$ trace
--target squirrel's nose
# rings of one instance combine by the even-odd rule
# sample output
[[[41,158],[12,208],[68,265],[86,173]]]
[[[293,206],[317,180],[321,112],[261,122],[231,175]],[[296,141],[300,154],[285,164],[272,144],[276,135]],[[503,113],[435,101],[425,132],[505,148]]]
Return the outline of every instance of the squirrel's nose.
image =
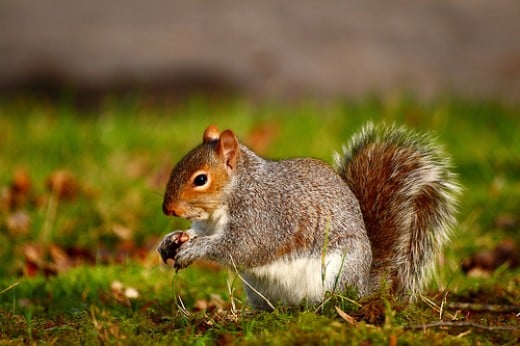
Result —
[[[167,203],[163,203],[162,208],[163,213],[168,216],[173,216],[177,217],[178,216],[173,208],[168,205]]]

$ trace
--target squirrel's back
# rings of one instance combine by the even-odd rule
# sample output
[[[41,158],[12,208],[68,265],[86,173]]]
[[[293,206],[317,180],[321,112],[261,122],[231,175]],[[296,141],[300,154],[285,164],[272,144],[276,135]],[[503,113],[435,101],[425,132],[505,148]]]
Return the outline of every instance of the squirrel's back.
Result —
[[[371,287],[376,287],[385,279],[396,295],[409,295],[413,299],[420,292],[427,280],[429,272],[435,259],[442,247],[449,239],[451,228],[454,224],[457,199],[460,189],[452,172],[449,157],[431,137],[419,134],[401,127],[376,127],[369,122],[357,135],[352,138],[342,155],[336,157],[338,172],[347,183],[359,202],[368,236],[370,240],[373,253],[373,259],[370,278],[372,282]]]

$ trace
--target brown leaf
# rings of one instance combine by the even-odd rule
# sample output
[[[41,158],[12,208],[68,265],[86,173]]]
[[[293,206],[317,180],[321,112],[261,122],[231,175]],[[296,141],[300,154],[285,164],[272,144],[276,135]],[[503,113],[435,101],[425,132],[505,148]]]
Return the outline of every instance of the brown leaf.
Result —
[[[8,190],[6,193],[5,197],[11,210],[21,207],[28,201],[31,189],[31,180],[29,174],[25,170],[19,169],[14,171],[11,183]]]
[[[52,263],[57,272],[60,273],[65,271],[71,268],[73,264],[70,258],[66,252],[58,246],[54,244],[50,246],[49,250],[50,256],[52,260]]]
[[[224,310],[226,304],[224,301],[220,296],[216,294],[212,294],[209,300],[205,300],[201,299],[196,301],[195,304],[195,309],[199,311],[210,312],[216,311],[220,311]]]
[[[517,228],[519,224],[519,221],[516,216],[511,213],[502,213],[497,215],[493,223],[495,227],[502,229],[509,230],[513,230]]]
[[[31,189],[31,180],[29,175],[26,170],[19,169],[15,171],[13,175],[13,179],[11,185],[11,189],[14,193],[19,194],[28,195]]]
[[[24,275],[30,277],[36,276],[38,274],[39,270],[39,269],[38,265],[31,261],[26,259],[26,261],[24,269]]]
[[[72,246],[74,247],[69,247],[65,249],[66,252],[68,256],[74,264],[74,265],[89,264],[95,264],[96,260],[95,255],[93,252],[93,250],[89,248],[85,248],[77,246]]]
[[[127,306],[131,306],[130,300],[138,298],[140,294],[135,288],[126,286],[121,282],[116,280],[111,283],[110,290],[111,288],[112,297],[118,302],[123,304]]]
[[[44,262],[42,249],[39,247],[32,245],[26,245],[24,248],[24,254],[26,259],[36,264]]]
[[[397,346],[397,342],[398,340],[397,336],[398,335],[392,334],[390,335],[389,336],[388,345],[391,346]]]
[[[270,121],[258,125],[251,130],[246,140],[249,146],[256,152],[260,154],[264,153],[275,138],[277,136],[279,128],[279,124],[274,121]]]
[[[27,235],[29,232],[31,223],[31,219],[28,213],[25,211],[20,210],[8,216],[6,222],[7,229],[9,233],[13,236],[23,235]]]
[[[206,311],[208,308],[208,301],[203,299],[200,299],[196,301],[194,305],[195,310],[200,311]]]
[[[140,295],[137,289],[133,287],[126,287],[124,291],[124,295],[129,299],[137,299],[139,296]]]
[[[113,224],[112,227],[113,232],[121,239],[124,240],[129,240],[132,238],[133,234],[133,233],[132,229],[120,224]]]
[[[34,276],[38,274],[38,273],[42,273],[46,276],[56,275],[57,273],[56,268],[50,263],[46,261],[44,257],[45,253],[44,248],[32,245],[27,245],[23,248],[25,259],[25,263],[24,274],[28,276]]]
[[[52,193],[56,195],[60,200],[72,200],[76,198],[79,192],[79,184],[73,175],[69,172],[65,170],[57,170],[50,175],[47,179],[46,185],[48,190]]]
[[[511,239],[506,239],[492,250],[483,250],[476,253],[472,256],[464,260],[462,266],[462,270],[467,273],[477,273],[479,276],[486,272],[490,273],[502,265],[507,264],[510,268],[514,268],[520,266],[520,247]]]
[[[124,288],[123,283],[117,280],[113,281],[112,281],[110,286],[112,293],[122,293]]]
[[[337,306],[335,306],[335,308],[339,316],[347,322],[352,325],[356,326],[358,323],[352,316],[346,313]]]
[[[236,345],[237,343],[235,337],[232,333],[226,332],[228,333],[223,333],[218,335],[216,339],[216,345],[219,346]]]
[[[138,251],[134,241],[132,240],[127,240],[118,243],[115,250],[115,254],[114,252],[116,262],[120,263],[124,263],[128,258],[132,258],[137,252]]]

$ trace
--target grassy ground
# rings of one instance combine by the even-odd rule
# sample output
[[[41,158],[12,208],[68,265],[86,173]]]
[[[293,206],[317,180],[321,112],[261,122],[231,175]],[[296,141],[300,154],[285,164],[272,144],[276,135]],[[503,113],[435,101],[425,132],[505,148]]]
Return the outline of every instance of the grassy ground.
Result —
[[[520,270],[501,265],[495,270],[473,268],[468,275],[461,270],[461,263],[477,253],[476,263],[483,267],[495,267],[496,253],[491,252],[497,245],[520,243],[520,108],[495,103],[446,99],[424,104],[405,97],[372,98],[351,102],[256,105],[242,101],[206,102],[197,99],[172,106],[149,105],[134,99],[112,99],[96,110],[78,111],[67,101],[52,103],[25,98],[0,101],[0,329],[0,344],[40,343],[47,344],[278,344],[455,344],[520,344]],[[160,237],[173,229],[186,228],[188,223],[161,215],[162,194],[172,164],[201,139],[202,131],[210,123],[233,130],[247,143],[267,157],[312,156],[331,162],[332,154],[367,120],[394,122],[425,131],[433,131],[453,156],[465,191],[455,235],[423,300],[409,307],[385,298],[381,304],[354,302],[334,296],[321,308],[281,308],[271,313],[250,311],[246,306],[239,280],[233,273],[209,263],[199,263],[177,274],[161,263],[154,249]]]

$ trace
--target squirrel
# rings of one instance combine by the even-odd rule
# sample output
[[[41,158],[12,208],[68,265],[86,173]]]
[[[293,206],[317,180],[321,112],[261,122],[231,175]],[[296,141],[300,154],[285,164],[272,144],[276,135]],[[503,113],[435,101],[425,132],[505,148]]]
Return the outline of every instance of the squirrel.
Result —
[[[162,207],[164,214],[184,218],[193,223],[189,230],[173,232],[165,236],[157,249],[164,262],[171,258],[177,270],[187,267],[199,258],[214,261],[237,271],[243,281],[249,303],[256,309],[272,309],[276,305],[320,304],[326,293],[354,289],[358,298],[375,294],[384,283],[398,299],[408,298],[412,302],[424,288],[436,258],[449,239],[456,222],[457,199],[461,189],[449,157],[430,135],[417,133],[404,127],[368,124],[343,147],[343,153],[335,155],[336,170],[323,161],[312,158],[297,158],[275,161],[264,159],[240,142],[231,130],[220,131],[212,124],[204,131],[202,143],[185,155],[172,170],[167,186]]]

